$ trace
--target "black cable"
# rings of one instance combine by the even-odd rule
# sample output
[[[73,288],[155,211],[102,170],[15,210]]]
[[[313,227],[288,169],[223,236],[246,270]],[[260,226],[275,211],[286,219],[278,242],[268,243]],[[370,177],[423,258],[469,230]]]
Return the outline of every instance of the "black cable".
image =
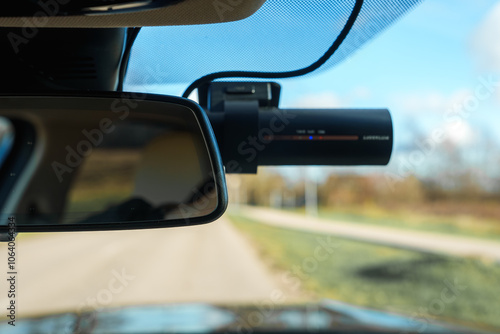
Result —
[[[343,42],[351,30],[357,19],[361,10],[364,0],[357,0],[350,15],[344,27],[332,45],[322,57],[308,67],[296,70],[284,72],[262,72],[240,71],[234,71],[218,72],[207,75],[200,78],[195,81],[187,88],[183,94],[183,98],[188,98],[191,93],[196,89],[219,78],[241,77],[252,78],[275,79],[280,79],[301,76],[313,72],[325,64],[337,50]]]
[[[125,75],[127,71],[132,47],[136,38],[140,31],[140,27],[127,28],[127,35],[126,39],[124,53],[123,51],[122,61],[120,65],[118,76],[118,82],[117,91],[123,91],[123,87]]]

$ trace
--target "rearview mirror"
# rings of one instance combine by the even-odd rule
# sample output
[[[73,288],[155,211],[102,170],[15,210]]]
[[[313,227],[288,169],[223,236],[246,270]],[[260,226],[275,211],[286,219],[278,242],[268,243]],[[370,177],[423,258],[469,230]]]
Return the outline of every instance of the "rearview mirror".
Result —
[[[112,230],[169,227],[208,223],[221,216],[227,207],[226,186],[219,151],[209,122],[204,112],[196,103],[186,99],[145,94],[101,93],[97,95],[0,96],[0,228],[5,232],[10,221],[15,220],[17,232],[73,231]]]

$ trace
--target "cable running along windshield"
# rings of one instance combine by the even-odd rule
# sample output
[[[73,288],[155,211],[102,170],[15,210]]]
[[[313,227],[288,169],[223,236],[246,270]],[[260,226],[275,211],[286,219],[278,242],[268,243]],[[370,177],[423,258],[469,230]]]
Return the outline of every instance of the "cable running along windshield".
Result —
[[[308,67],[296,70],[284,72],[263,72],[241,71],[232,71],[218,72],[207,75],[200,78],[195,81],[187,88],[183,94],[183,98],[188,98],[193,91],[198,88],[217,79],[224,78],[251,78],[274,79],[280,79],[301,76],[313,72],[325,64],[333,55],[344,41],[358,18],[360,12],[364,1],[362,0],[356,0],[352,12],[342,30],[332,45],[322,57]]]

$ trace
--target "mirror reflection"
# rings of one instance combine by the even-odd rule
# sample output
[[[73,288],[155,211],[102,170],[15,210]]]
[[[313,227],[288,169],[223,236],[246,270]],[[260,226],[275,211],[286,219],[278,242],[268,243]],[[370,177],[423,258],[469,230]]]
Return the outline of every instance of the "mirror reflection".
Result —
[[[66,223],[88,223],[122,221],[180,219],[211,213],[217,204],[214,184],[207,155],[203,156],[203,142],[191,132],[171,130],[160,125],[139,123],[122,125],[85,159],[76,174],[69,190],[62,220]]]
[[[14,131],[13,127],[11,123],[8,119],[4,117],[0,117],[0,168],[3,163],[11,149],[13,143],[14,135]]]
[[[93,111],[72,119],[57,113],[32,113],[38,116],[30,121],[35,130],[34,148],[4,206],[2,216],[15,215],[19,225],[54,224],[87,224],[174,220],[207,216],[218,207],[218,195],[210,155],[202,132],[194,115],[190,115],[189,109],[181,108],[162,115],[139,114],[124,120],[103,117],[103,113]],[[16,151],[3,155],[10,159],[16,159]]]

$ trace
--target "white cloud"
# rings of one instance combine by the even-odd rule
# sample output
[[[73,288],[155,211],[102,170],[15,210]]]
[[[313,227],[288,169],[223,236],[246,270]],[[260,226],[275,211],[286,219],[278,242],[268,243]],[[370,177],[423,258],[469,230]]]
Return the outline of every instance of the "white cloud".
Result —
[[[500,3],[497,3],[479,25],[472,37],[471,43],[473,52],[477,58],[481,70],[500,72],[500,43],[498,43],[498,36],[500,36]]]
[[[428,112],[434,112],[444,108],[446,104],[446,97],[436,92],[437,93],[430,93],[422,95],[418,94],[412,94],[404,96],[400,96],[396,98],[396,105],[400,108],[402,112],[413,114],[420,114]]]
[[[337,95],[331,92],[323,92],[319,93],[306,94],[300,97],[293,102],[289,107],[298,108],[338,108],[342,105],[341,100]]]
[[[437,116],[441,116],[450,109],[457,105],[461,105],[473,92],[465,89],[455,91],[452,95],[446,95],[436,91],[437,92],[418,93],[401,95],[393,98],[394,102],[391,109],[395,112],[414,115],[433,114]]]
[[[473,129],[471,125],[464,121],[459,122],[461,123],[453,124],[444,124],[443,128],[446,140],[457,146],[463,146],[470,145],[476,142],[478,138],[477,133],[476,134],[477,128]]]

